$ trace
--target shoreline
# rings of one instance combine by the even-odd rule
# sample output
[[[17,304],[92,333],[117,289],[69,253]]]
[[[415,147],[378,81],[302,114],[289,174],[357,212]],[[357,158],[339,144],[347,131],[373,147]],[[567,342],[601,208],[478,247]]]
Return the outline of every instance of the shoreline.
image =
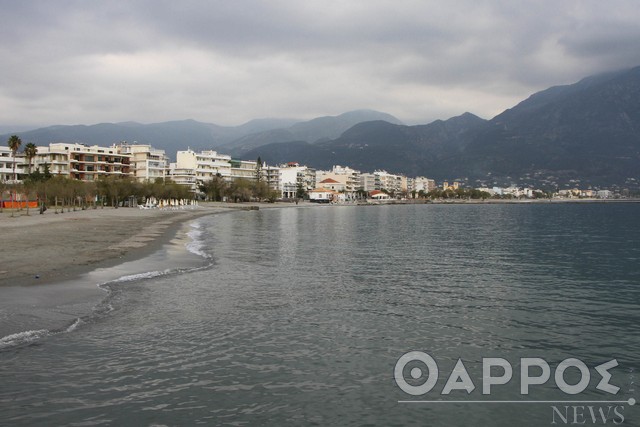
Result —
[[[24,216],[0,222],[0,233],[12,237],[23,234],[25,228],[39,238],[34,241],[40,243],[55,236],[59,242],[36,251],[27,250],[34,242],[28,239],[15,246],[14,252],[0,251],[1,267],[6,268],[8,258],[23,261],[18,267],[0,281],[0,349],[24,344],[45,336],[71,331],[105,309],[102,305],[108,306],[113,284],[187,270],[207,267],[207,257],[188,248],[188,243],[198,242],[190,232],[195,229],[190,225],[199,218],[213,215],[264,208],[293,207],[289,204],[263,206],[259,204],[234,205],[219,203],[210,203],[193,210],[177,211],[149,211],[132,208],[106,209],[70,212],[49,217],[35,216]],[[104,244],[91,250],[85,248],[103,233],[113,231],[114,226],[133,226],[134,233],[119,232],[111,234]],[[43,253],[42,249],[50,253],[47,259],[37,262]],[[40,271],[37,278],[29,270]],[[48,233],[43,232],[42,227],[48,228]]]
[[[189,221],[200,217],[234,211],[267,208],[292,207],[297,206],[288,203],[276,204],[255,203],[239,204],[212,202],[202,204],[194,210],[143,210],[135,208],[111,208],[80,210],[56,214],[50,210],[42,216],[33,211],[30,215],[10,218],[6,210],[0,217],[0,233],[3,243],[0,253],[0,289],[9,286],[37,286],[73,279],[98,268],[105,268],[148,256],[175,237],[181,227]]]
[[[11,242],[7,247],[12,250],[1,252],[0,288],[18,286],[40,286],[73,279],[99,268],[106,268],[144,257],[159,249],[176,235],[182,225],[193,219],[226,211],[222,209],[201,208],[190,211],[143,211],[132,208],[104,209],[60,213],[53,218],[43,218],[35,215],[13,218],[10,224],[0,223],[0,231],[5,242]]]
[[[327,205],[305,202],[298,205],[291,203],[242,203],[206,202],[192,210],[142,210],[135,208],[110,208],[81,210],[56,214],[50,210],[42,216],[36,212],[11,219],[7,211],[0,215],[0,233],[3,243],[0,252],[0,288],[16,286],[39,286],[73,279],[99,268],[106,268],[145,257],[160,249],[177,235],[181,227],[191,220],[205,216],[240,210],[304,207],[319,207]],[[640,203],[639,199],[496,200],[488,200],[384,201],[369,203],[338,204],[329,206],[373,206],[422,204],[426,205],[493,204],[563,204],[567,203],[592,204]]]

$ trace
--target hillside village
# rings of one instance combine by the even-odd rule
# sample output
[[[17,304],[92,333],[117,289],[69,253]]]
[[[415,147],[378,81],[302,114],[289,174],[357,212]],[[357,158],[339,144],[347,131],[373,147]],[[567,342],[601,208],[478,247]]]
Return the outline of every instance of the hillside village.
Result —
[[[466,189],[458,181],[437,183],[428,177],[410,177],[381,170],[366,172],[355,170],[348,166],[335,165],[331,170],[319,170],[294,162],[278,165],[269,165],[259,159],[252,161],[234,159],[230,156],[211,150],[196,152],[188,148],[177,152],[176,162],[171,162],[165,151],[146,144],[121,142],[110,146],[87,145],[76,143],[51,143],[47,146],[31,147],[22,151],[13,151],[10,146],[0,147],[0,181],[6,184],[20,184],[34,171],[84,182],[96,182],[109,177],[129,178],[139,182],[172,182],[186,189],[194,197],[216,199],[214,183],[263,182],[269,190],[270,198],[289,200],[308,198],[311,202],[326,203],[352,202],[359,200],[385,200],[426,198],[531,198],[552,197],[575,198],[609,198],[614,195],[608,190],[577,189],[565,190],[551,194],[536,189],[515,187]]]

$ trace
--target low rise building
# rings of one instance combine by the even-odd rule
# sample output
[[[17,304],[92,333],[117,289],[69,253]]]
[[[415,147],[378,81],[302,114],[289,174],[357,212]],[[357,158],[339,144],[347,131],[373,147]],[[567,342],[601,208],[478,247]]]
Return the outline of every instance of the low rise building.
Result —
[[[323,188],[319,188],[317,189],[313,189],[308,192],[310,201],[316,203],[329,203],[337,199],[338,194],[337,192],[329,189]]]

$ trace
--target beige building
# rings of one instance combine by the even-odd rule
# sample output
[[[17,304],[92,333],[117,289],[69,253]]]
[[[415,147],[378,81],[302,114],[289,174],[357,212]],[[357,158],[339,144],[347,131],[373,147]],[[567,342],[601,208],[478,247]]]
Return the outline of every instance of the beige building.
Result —
[[[363,188],[360,171],[347,167],[337,165],[333,167],[331,171],[316,171],[316,181],[320,182],[327,179],[331,179],[341,183],[344,186],[343,190],[348,198],[354,198],[356,191]]]
[[[345,184],[331,178],[327,178],[317,183],[317,187],[318,189],[322,189],[331,190],[335,192],[344,192],[345,190]]]
[[[232,160],[230,161],[231,167],[231,179],[234,180],[239,179],[243,179],[255,181],[257,174],[257,161]]]

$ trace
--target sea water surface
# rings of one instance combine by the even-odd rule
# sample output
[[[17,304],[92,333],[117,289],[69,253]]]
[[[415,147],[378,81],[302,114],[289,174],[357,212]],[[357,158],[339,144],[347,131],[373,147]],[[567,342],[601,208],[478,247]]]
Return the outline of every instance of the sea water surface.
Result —
[[[88,318],[68,333],[57,334],[0,350],[0,425],[146,426],[157,425],[338,425],[531,426],[572,424],[573,406],[581,406],[586,425],[595,425],[587,407],[604,408],[607,424],[640,425],[640,410],[626,401],[639,399],[637,388],[640,347],[640,204],[519,204],[511,205],[437,205],[291,208],[236,212],[197,219],[197,246],[212,265],[207,268],[111,283],[110,310]],[[397,360],[410,350],[428,353],[439,365],[438,381],[431,391],[417,396],[402,392],[393,376]],[[567,358],[581,359],[590,369],[589,387],[577,395],[565,395],[555,384],[554,373],[558,363]],[[549,381],[520,394],[520,358],[542,358],[552,367]],[[513,379],[483,395],[483,358],[503,358],[513,366]],[[475,388],[440,394],[460,358]],[[615,395],[597,389],[600,378],[594,367],[613,359],[617,360],[610,382],[620,388]],[[413,361],[402,374],[408,384],[421,385],[433,372]],[[577,384],[582,375],[576,367],[565,370],[566,383]],[[423,375],[412,379],[416,366]],[[553,410],[556,406],[567,422]]]

